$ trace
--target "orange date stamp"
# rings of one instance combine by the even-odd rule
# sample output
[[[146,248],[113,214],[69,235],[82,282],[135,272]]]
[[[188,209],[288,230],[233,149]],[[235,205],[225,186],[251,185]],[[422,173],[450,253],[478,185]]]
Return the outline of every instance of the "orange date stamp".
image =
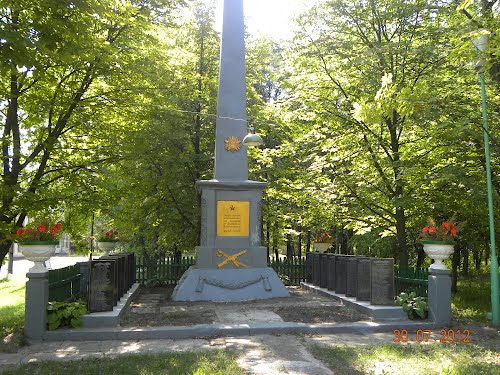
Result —
[[[470,343],[470,331],[466,329],[462,330],[444,329],[439,330],[439,333],[436,331],[425,329],[419,329],[414,334],[404,329],[395,329],[393,332],[395,336],[393,340],[394,343],[410,343],[414,342],[421,343],[433,342],[446,343]]]

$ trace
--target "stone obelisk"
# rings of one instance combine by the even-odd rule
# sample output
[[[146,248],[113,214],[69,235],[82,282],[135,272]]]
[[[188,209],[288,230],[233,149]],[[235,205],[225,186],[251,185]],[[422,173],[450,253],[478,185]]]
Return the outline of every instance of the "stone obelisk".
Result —
[[[248,180],[248,167],[247,148],[241,143],[246,133],[246,92],[243,0],[224,0],[224,6],[219,77],[215,156],[215,179],[197,181],[196,186],[201,193],[201,245],[196,247],[196,265],[191,267],[182,277],[172,295],[174,301],[238,301],[289,296],[289,293],[273,269],[267,267],[267,252],[265,247],[261,246],[261,206],[262,192],[267,183]]]

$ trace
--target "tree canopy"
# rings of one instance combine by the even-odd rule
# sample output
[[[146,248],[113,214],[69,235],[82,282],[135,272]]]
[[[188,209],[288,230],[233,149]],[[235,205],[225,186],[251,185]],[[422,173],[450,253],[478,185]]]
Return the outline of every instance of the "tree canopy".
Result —
[[[268,246],[278,246],[289,235],[333,231],[339,251],[396,257],[403,266],[417,259],[417,236],[429,215],[444,220],[457,211],[459,219],[467,222],[464,237],[476,253],[487,251],[488,225],[480,89],[473,62],[485,57],[495,202],[500,192],[498,131],[500,87],[498,19],[499,1],[388,0],[352,1],[330,0],[319,2],[295,20],[297,33],[287,42],[247,36],[247,103],[249,123],[265,138],[266,148],[250,150],[250,171],[253,179],[270,182],[264,196],[263,223]],[[195,180],[212,178],[220,36],[214,26],[214,7],[201,1],[153,0],[94,1],[19,0],[3,2],[0,9],[0,116],[3,124],[0,226],[0,260],[7,254],[13,234],[27,217],[54,215],[64,219],[67,231],[88,238],[91,215],[118,227],[134,249],[154,253],[193,248],[199,244],[200,198],[194,187]],[[470,41],[481,34],[488,35],[490,44],[484,57],[472,48]]]

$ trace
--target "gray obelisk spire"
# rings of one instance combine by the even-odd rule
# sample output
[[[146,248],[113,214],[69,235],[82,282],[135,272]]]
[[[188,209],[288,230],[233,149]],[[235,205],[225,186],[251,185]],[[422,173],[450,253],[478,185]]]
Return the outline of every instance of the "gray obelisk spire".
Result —
[[[241,142],[246,134],[246,88],[245,65],[244,25],[243,8],[243,0],[225,0],[224,5],[219,77],[217,117],[216,126],[215,167],[215,180],[234,180],[243,181],[248,179],[248,165],[246,147],[240,144],[241,152],[228,152],[227,147],[228,137],[235,137]],[[235,138],[230,138],[235,142]]]
[[[247,150],[242,141],[246,133],[246,98],[243,0],[225,0],[221,49],[217,120],[216,125],[216,135],[215,180],[198,180],[195,185],[201,194],[201,222],[200,245],[196,247],[196,265],[189,268],[178,283],[172,295],[172,299],[178,301],[238,301],[279,297],[287,297],[289,293],[273,269],[267,266],[267,249],[261,245],[261,216],[262,192],[267,184],[265,182],[248,180]]]

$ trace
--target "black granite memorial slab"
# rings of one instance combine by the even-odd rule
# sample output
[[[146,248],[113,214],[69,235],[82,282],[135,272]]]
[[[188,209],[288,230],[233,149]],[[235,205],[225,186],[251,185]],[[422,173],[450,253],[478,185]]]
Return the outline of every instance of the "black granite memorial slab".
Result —
[[[357,260],[355,256],[347,256],[346,259],[346,290],[345,295],[348,297],[355,297],[357,290]]]
[[[356,296],[357,300],[362,301],[370,301],[371,293],[371,274],[370,270],[371,258],[367,257],[357,257],[357,289]]]
[[[112,283],[113,287],[113,297],[115,301],[114,304],[117,305],[120,298],[120,288],[118,276],[118,260],[115,258],[109,255],[104,255],[95,260],[99,260],[112,262],[114,268],[113,275]],[[90,276],[93,277],[93,275]]]
[[[320,285],[318,285],[322,288],[327,288],[328,267],[328,254],[326,253],[321,253],[320,256]]]
[[[114,285],[116,290],[115,291],[115,297],[116,299],[115,306],[121,297],[123,289],[123,282],[121,274],[121,271],[123,264],[119,257],[112,255],[104,255],[99,258],[99,260],[110,260],[115,262],[115,270]]]
[[[376,305],[394,305],[394,258],[372,258],[371,261],[371,304]]]
[[[136,260],[135,253],[129,253],[129,265],[130,283],[129,288],[135,283],[136,279]]]
[[[327,289],[330,290],[334,291],[335,289],[335,260],[336,255],[334,254],[328,254],[328,268],[327,285]]]
[[[91,270],[89,292],[89,312],[97,312],[112,311],[116,301],[116,289],[114,284],[115,280],[116,260],[102,260],[98,259],[91,262]]]
[[[320,284],[320,253],[315,252],[314,254],[313,252],[313,285],[315,286],[319,286]]]
[[[128,270],[128,260],[126,255],[122,254],[114,254],[111,256],[118,260],[118,277],[119,295],[119,299],[126,293],[128,289],[127,284],[128,286],[128,279],[129,275]]]
[[[347,278],[346,269],[347,265],[346,261],[347,255],[337,255],[335,263],[335,293],[340,294],[345,294],[347,285]]]
[[[308,283],[312,283],[313,279],[313,254],[310,252],[306,252],[306,266],[305,270],[306,276],[306,282]]]

